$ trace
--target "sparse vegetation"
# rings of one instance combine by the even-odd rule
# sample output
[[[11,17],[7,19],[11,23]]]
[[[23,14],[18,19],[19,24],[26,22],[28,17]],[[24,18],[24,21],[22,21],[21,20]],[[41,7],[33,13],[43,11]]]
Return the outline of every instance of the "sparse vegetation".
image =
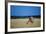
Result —
[[[30,27],[28,28],[36,27],[40,27],[40,25],[41,23],[39,18],[35,18],[33,19],[33,23],[31,24],[32,23],[26,24],[28,20],[28,18],[23,18],[25,19],[11,19],[11,28],[25,28]]]

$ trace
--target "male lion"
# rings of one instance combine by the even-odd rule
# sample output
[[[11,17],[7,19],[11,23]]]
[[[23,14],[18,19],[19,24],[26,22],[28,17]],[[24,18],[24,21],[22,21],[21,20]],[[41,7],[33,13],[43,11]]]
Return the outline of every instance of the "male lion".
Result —
[[[33,17],[29,17],[29,21],[28,19],[27,24],[30,22],[31,23],[33,23],[32,18]]]

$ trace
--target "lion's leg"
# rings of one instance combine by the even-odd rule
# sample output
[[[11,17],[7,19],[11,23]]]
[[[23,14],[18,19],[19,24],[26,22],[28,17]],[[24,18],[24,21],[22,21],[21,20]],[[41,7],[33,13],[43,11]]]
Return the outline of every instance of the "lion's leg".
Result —
[[[31,23],[33,23],[32,19],[30,22]]]
[[[30,21],[27,21],[27,25],[29,22]]]

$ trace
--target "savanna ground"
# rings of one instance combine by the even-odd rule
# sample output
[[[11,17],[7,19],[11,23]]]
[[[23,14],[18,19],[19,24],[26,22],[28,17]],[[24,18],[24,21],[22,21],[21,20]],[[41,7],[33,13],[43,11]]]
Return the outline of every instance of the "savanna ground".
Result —
[[[30,18],[22,18],[20,19],[11,19],[11,28],[26,28],[30,27],[28,28],[36,27],[40,27],[41,22],[39,21],[41,21],[40,18],[35,18],[33,19],[33,23],[30,23],[26,24],[29,19]]]

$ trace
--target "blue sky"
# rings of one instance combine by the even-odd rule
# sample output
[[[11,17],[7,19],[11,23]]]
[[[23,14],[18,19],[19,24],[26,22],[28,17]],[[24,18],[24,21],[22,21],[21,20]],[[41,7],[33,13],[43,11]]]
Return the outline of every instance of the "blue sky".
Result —
[[[41,7],[37,6],[19,6],[11,5],[10,10],[11,12],[11,16],[36,16],[40,15]]]

